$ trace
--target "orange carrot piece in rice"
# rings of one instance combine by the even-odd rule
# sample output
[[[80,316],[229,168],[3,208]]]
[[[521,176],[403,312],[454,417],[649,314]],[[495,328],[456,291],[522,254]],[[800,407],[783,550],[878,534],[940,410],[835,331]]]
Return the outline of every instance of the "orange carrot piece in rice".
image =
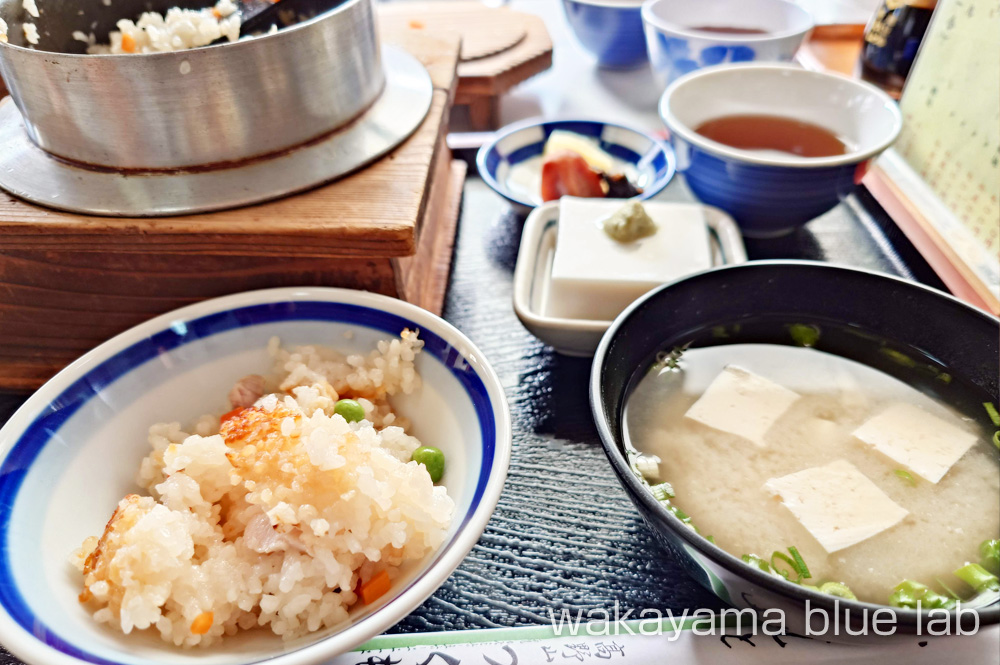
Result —
[[[248,407],[238,407],[224,414],[220,418],[220,424],[225,422],[235,417]]]
[[[383,569],[367,582],[361,585],[360,590],[360,595],[363,602],[367,605],[371,604],[384,594],[388,592],[391,586],[391,582],[387,571]]]
[[[130,35],[126,33],[122,35],[122,41],[121,46],[122,50],[128,53],[134,53],[136,48],[136,43],[134,38]]]
[[[207,633],[212,626],[214,619],[214,613],[209,611],[200,614],[191,622],[190,630],[192,634],[203,635]]]

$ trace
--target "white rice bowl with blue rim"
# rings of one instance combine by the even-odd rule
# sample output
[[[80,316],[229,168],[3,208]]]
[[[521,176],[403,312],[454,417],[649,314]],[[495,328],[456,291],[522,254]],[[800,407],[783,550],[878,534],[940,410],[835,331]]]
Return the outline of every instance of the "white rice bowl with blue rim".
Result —
[[[10,509],[1,526],[0,642],[29,663],[135,663],[158,662],[245,663],[275,657],[277,663],[311,663],[333,656],[385,630],[415,608],[441,584],[478,539],[499,495],[509,458],[509,419],[500,384],[477,350],[448,324],[416,307],[376,295],[333,289],[275,289],[208,301],[156,319],[120,335],[73,364],[30,399],[0,432],[0,494]],[[196,423],[199,414],[227,411],[226,396],[236,378],[270,369],[277,349],[267,343],[277,335],[286,347],[318,343],[345,353],[365,353],[405,329],[418,330],[425,347],[414,361],[422,386],[391,397],[393,413],[412,422],[412,428],[386,445],[403,451],[413,447],[409,434],[444,451],[448,466],[442,483],[455,507],[450,526],[416,527],[412,534],[429,534],[417,559],[401,565],[388,594],[367,606],[352,605],[348,622],[320,625],[318,632],[285,640],[262,628],[223,638],[213,645],[188,651],[160,641],[155,629],[124,635],[98,623],[78,600],[82,577],[66,560],[85,538],[100,533],[114,506],[129,492],[143,493],[135,483],[135,472],[151,450],[144,444],[151,424],[169,421],[193,423],[211,437],[212,423]],[[168,425],[155,433],[168,439],[180,430]],[[282,597],[275,604],[275,615],[294,598]],[[317,395],[307,394],[298,397],[306,403]],[[287,355],[278,359],[291,368]]]

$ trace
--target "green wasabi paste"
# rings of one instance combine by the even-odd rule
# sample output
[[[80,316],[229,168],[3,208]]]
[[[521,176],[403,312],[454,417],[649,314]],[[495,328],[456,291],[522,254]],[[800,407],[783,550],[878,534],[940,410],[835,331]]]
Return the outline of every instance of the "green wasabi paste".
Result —
[[[653,235],[657,230],[656,224],[638,201],[630,201],[603,222],[603,229],[608,236],[619,242],[625,243],[632,242]]]

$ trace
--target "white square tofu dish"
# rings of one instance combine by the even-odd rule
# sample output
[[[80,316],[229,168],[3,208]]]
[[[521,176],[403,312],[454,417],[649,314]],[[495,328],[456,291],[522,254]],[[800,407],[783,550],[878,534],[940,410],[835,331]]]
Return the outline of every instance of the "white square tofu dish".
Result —
[[[613,318],[563,317],[551,315],[552,289],[552,268],[559,235],[560,201],[553,201],[537,207],[527,218],[522,235],[514,276],[513,307],[522,324],[534,335],[560,353],[572,356],[591,357]],[[747,258],[740,231],[734,220],[724,212],[714,207],[694,204],[702,209],[710,247],[712,266],[745,262]],[[662,207],[669,211],[677,206],[685,207],[693,204],[645,201],[643,207]]]

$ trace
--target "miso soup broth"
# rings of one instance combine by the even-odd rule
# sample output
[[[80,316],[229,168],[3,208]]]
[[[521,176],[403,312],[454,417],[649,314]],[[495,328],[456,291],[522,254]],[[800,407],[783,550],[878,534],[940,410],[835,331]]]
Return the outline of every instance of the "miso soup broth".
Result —
[[[669,502],[688,515],[700,534],[713,537],[717,545],[737,557],[752,553],[769,562],[773,552],[796,548],[811,573],[807,585],[835,582],[846,585],[860,600],[886,604],[896,584],[912,579],[945,594],[939,581],[968,596],[970,590],[951,573],[968,562],[980,561],[980,543],[1000,536],[1000,462],[980,414],[964,414],[889,375],[859,363],[813,349],[765,344],[735,344],[686,350],[675,369],[654,369],[638,381],[625,407],[626,439],[644,456],[658,456],[658,479],[647,468],[644,472],[650,484],[668,482],[675,496]],[[871,491],[907,512],[891,526],[831,553],[775,494],[764,487],[769,481],[844,460],[874,484]],[[853,432],[892,405],[918,408],[975,437],[973,445],[934,483],[855,437]],[[726,367],[735,365],[775,384],[779,402],[786,393],[795,400],[768,426],[758,442],[705,424],[685,415]],[[761,409],[743,414],[750,422],[769,409]],[[726,403],[715,401],[717,415],[725,419]],[[876,508],[866,501],[854,507],[862,513]]]

